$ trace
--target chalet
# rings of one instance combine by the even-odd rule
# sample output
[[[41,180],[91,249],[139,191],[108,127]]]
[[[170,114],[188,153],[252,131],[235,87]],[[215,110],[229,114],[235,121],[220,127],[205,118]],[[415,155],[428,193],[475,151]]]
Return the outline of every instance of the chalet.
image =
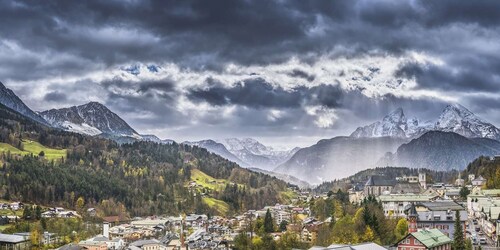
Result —
[[[447,236],[437,229],[431,229],[429,230],[425,229],[420,231],[410,233],[397,243],[396,242],[395,247],[399,250],[404,250],[408,249],[421,250],[425,249],[434,250],[451,250],[451,245],[453,241]]]
[[[366,183],[364,187],[364,193],[365,197],[372,195],[374,196],[378,196],[383,194],[387,194],[391,193],[392,190],[395,184],[396,184],[396,180],[391,180],[384,176],[380,176],[374,175],[375,176],[370,176]]]

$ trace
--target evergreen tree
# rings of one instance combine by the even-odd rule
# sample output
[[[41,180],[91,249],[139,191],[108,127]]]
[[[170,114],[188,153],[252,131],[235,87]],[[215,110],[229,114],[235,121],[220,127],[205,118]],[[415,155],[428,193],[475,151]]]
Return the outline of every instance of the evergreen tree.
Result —
[[[250,239],[245,232],[242,232],[236,236],[234,240],[234,249],[239,250],[244,250],[251,249],[251,241]]]
[[[286,230],[288,223],[286,220],[285,220],[281,221],[281,222],[279,226],[279,230],[282,232],[286,231]]]
[[[462,200],[466,200],[468,195],[470,194],[470,190],[466,187],[465,186],[461,188],[459,192],[460,197]]]
[[[274,223],[272,218],[271,213],[269,209],[268,208],[264,219],[264,230],[267,234],[268,233],[274,232]]]
[[[32,211],[31,206],[26,205],[23,211],[23,213],[22,218],[26,220],[28,220],[32,219]]]
[[[457,250],[460,249],[465,249],[465,246],[464,235],[460,217],[460,214],[458,210],[457,210],[455,214],[455,223],[454,227],[455,231],[454,234],[453,249]]]

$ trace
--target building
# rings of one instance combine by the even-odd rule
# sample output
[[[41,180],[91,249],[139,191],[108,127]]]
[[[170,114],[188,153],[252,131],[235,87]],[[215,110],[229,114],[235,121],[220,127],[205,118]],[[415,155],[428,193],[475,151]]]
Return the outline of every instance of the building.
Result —
[[[482,186],[486,183],[486,179],[484,177],[480,176],[479,177],[473,180],[472,181],[472,185],[475,186]]]
[[[19,250],[26,249],[30,249],[31,245],[31,243],[28,237],[23,236],[19,235],[5,234],[0,233],[0,249]]]
[[[425,249],[434,250],[451,250],[451,245],[453,241],[447,236],[437,229],[431,229],[429,230],[425,229],[419,231],[410,233],[397,243],[396,242],[395,247],[399,250],[407,250],[411,249],[416,250],[421,250]]]
[[[333,244],[327,247],[314,246],[308,250],[387,250],[387,249],[375,243],[369,242],[365,243],[354,245]]]
[[[391,192],[393,194],[420,194],[423,190],[419,183],[402,182],[398,182],[393,188]]]
[[[391,180],[384,176],[380,176],[374,175],[375,176],[370,176],[366,183],[364,187],[364,193],[365,197],[372,195],[374,196],[378,196],[383,194],[387,194],[391,193],[392,190],[395,184],[396,184],[396,180]]]
[[[423,202],[414,204],[410,210],[416,212],[416,227],[418,230],[427,229],[438,229],[444,234],[449,237],[453,237],[455,231],[455,227],[456,211],[459,211],[460,217],[460,222],[462,226],[464,234],[466,230],[467,212],[464,207],[453,201],[437,201],[433,202]]]
[[[107,245],[105,242],[91,241],[82,241],[78,243],[78,245],[85,248],[85,249],[92,250],[108,250]]]
[[[145,250],[156,250],[165,249],[159,241],[155,239],[150,239],[152,240],[140,240],[133,242],[129,245],[128,249],[133,250],[140,250],[138,249]]]
[[[280,210],[274,210],[272,214],[275,221],[275,225],[279,226],[283,221],[290,222],[291,220],[291,214],[288,212]]]
[[[95,237],[90,239],[85,242],[90,242],[105,243],[107,247],[107,249],[122,249],[125,245],[125,244],[124,240],[120,238],[110,239],[106,237],[102,236],[97,236]]]
[[[419,182],[421,186],[424,190],[427,189],[427,183],[426,174],[424,173],[419,173]]]
[[[400,182],[417,183],[419,183],[419,177],[417,176],[408,176],[404,175],[401,177],[397,177],[396,180]]]
[[[385,216],[390,217],[406,217],[405,211],[407,211],[412,203],[425,202],[435,200],[440,196],[432,195],[410,194],[391,194],[389,195],[380,195],[378,198],[382,204]]]

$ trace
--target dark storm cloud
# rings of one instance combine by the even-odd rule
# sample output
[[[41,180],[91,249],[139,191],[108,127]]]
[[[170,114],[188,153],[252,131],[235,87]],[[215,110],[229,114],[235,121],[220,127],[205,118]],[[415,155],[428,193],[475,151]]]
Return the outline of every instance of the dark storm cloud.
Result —
[[[112,65],[132,61],[173,61],[183,66],[199,69],[216,69],[228,62],[244,64],[265,64],[287,60],[291,55],[310,59],[340,45],[355,48],[340,53],[345,54],[358,54],[377,49],[399,54],[409,49],[434,49],[412,36],[413,28],[423,27],[430,28],[458,24],[472,24],[487,27],[496,27],[500,19],[500,3],[493,1],[301,1],[113,1],[0,1],[0,32],[3,38],[17,43],[26,49],[51,53],[62,52],[73,55],[74,59],[60,59],[72,63],[59,65],[60,72],[64,72],[81,67],[83,71],[92,68],[90,62]],[[48,65],[44,65],[41,60],[31,59],[31,63],[41,69],[53,69]],[[315,35],[314,29],[324,30]],[[421,34],[423,40],[427,34]]]
[[[339,100],[343,98],[344,92],[339,86],[327,85],[324,84],[312,87],[300,86],[295,87],[290,90],[286,90],[279,86],[275,86],[258,77],[257,79],[249,79],[236,83],[230,87],[223,86],[222,84],[212,84],[208,88],[194,89],[190,90],[188,96],[192,101],[204,101],[217,106],[235,104],[255,108],[297,108],[305,105],[314,106],[323,106],[333,108],[340,106]]]
[[[463,58],[454,58],[450,65],[424,65],[416,63],[409,63],[402,65],[395,73],[395,77],[400,78],[415,79],[421,89],[433,89],[453,91],[470,91],[493,92],[497,91],[499,86],[500,72],[500,59],[493,56],[472,56]]]
[[[55,91],[54,92],[50,92],[46,94],[45,95],[43,99],[46,101],[53,102],[63,102],[67,101],[67,95],[64,93],[59,92]]]
[[[89,80],[85,74],[115,69],[124,65],[148,65],[149,73],[158,73],[159,69],[156,65],[172,64],[193,74],[212,75],[205,70],[221,73],[230,63],[242,68],[249,66],[263,66],[286,62],[293,58],[310,65],[325,57],[346,59],[375,56],[405,56],[414,51],[442,60],[443,64],[406,63],[393,76],[400,79],[415,79],[419,90],[432,90],[438,93],[477,94],[463,99],[476,109],[496,107],[497,97],[488,97],[488,93],[497,95],[500,76],[500,59],[498,41],[500,37],[500,1],[433,1],[429,0],[385,1],[352,0],[330,1],[237,1],[233,0],[215,1],[96,1],[16,1],[0,0],[0,80],[7,82],[32,81],[18,88],[23,94],[32,91],[34,82],[52,78],[77,78],[74,84],[51,84],[42,99],[53,104],[80,104],[85,97],[100,99],[136,126],[148,127],[177,126],[193,122],[221,128],[221,134],[230,127],[235,131],[259,132],[265,126],[279,129],[269,131],[286,134],[292,132],[283,128],[283,124],[295,124],[305,134],[314,132],[314,117],[304,111],[304,106],[320,106],[335,109],[342,119],[333,126],[347,127],[373,121],[392,109],[402,106],[411,112],[429,114],[429,118],[444,105],[443,101],[427,98],[404,98],[389,94],[372,97],[364,95],[366,88],[361,85],[353,90],[342,90],[337,79],[331,79],[330,84],[307,86],[322,77],[298,68],[290,68],[285,74],[296,79],[296,85],[288,89],[255,77],[226,86],[208,77],[204,87],[184,89],[174,80],[175,76],[156,81],[128,81],[117,79],[96,82]],[[197,104],[204,102],[212,105],[213,110],[187,111],[182,108],[180,98],[185,96]],[[385,70],[383,65],[373,65],[369,74],[360,73],[357,81],[374,85],[373,76]],[[235,106],[228,121],[221,121],[220,109]],[[134,77],[141,77],[136,66],[122,68]],[[278,116],[269,118],[269,108],[285,111]],[[350,69],[346,69],[336,76],[343,77]],[[478,95],[489,100],[482,102]],[[185,132],[193,128],[187,125]]]

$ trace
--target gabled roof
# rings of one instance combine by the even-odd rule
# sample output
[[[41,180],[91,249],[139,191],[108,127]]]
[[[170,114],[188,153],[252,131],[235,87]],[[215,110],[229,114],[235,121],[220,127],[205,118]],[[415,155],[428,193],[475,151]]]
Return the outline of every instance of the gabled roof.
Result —
[[[421,243],[428,248],[431,248],[447,244],[452,243],[452,240],[438,229],[431,229],[429,230],[425,229],[420,231],[409,234],[408,236],[403,239],[405,239],[410,235],[411,235],[415,238]]]
[[[396,194],[405,194],[409,193],[418,194],[422,192],[422,189],[419,183],[402,183],[400,182],[396,184],[391,192],[391,193]]]
[[[384,176],[373,175],[372,177],[371,175],[365,185],[366,186],[393,186],[396,184],[396,180],[393,180],[388,178]]]

